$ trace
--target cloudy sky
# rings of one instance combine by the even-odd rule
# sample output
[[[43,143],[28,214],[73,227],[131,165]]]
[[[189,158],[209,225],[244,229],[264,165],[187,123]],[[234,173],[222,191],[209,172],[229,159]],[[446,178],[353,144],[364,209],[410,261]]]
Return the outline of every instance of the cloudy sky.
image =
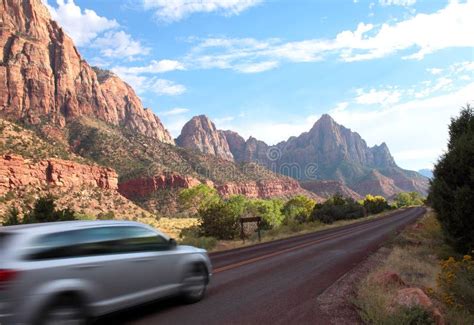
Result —
[[[75,41],[81,53],[91,64],[112,70],[133,86],[145,104],[158,114],[173,135],[177,136],[185,122],[195,115],[206,114],[214,120],[218,128],[235,130],[247,137],[251,135],[272,144],[309,130],[321,114],[328,113],[339,123],[356,131],[371,145],[386,142],[400,166],[411,169],[430,168],[445,148],[449,118],[457,114],[461,106],[474,101],[474,0],[457,1],[423,0],[206,0],[44,0],[54,17]]]

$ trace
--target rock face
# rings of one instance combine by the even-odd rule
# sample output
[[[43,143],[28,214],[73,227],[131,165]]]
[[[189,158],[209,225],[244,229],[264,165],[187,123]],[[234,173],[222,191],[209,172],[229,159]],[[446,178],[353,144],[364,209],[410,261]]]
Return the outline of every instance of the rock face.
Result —
[[[167,173],[169,174],[158,175],[151,177],[134,179],[118,184],[119,192],[126,197],[132,199],[145,197],[159,190],[189,188],[201,184],[199,180],[195,178],[172,173]]]
[[[0,65],[0,114],[14,120],[21,120],[27,123],[38,124],[45,119],[60,127],[65,126],[69,121],[81,116],[93,117],[116,126],[121,126],[168,143],[174,142],[159,120],[150,110],[144,109],[139,99],[131,88],[115,75],[98,78],[97,74],[80,55],[70,38],[56,22],[52,20],[46,7],[38,0],[5,0],[0,3],[0,46],[3,50],[3,56]]]
[[[118,176],[112,169],[95,166],[85,165],[69,161],[58,159],[51,159],[35,162],[25,159],[20,156],[12,155],[4,155],[0,161],[0,195],[4,195],[8,192],[25,187],[40,188],[51,186],[67,188],[79,188],[84,186],[90,188],[98,188],[102,189],[117,190],[118,186]]]
[[[243,195],[250,198],[261,198],[284,197],[290,197],[303,192],[298,182],[294,180],[289,179],[285,183],[280,180],[257,181],[238,183],[232,182],[223,184],[216,187],[217,191],[224,197],[229,197],[233,195]]]
[[[339,181],[327,180],[318,181],[320,180],[315,180],[313,181],[308,181],[300,182],[302,188],[312,192],[319,196],[323,198],[328,198],[336,193],[339,193],[346,197],[350,197],[356,200],[364,198],[358,193],[354,191]]]
[[[404,170],[397,166],[386,144],[376,145],[370,148],[359,134],[338,124],[328,115],[324,114],[308,132],[303,133],[297,137],[293,137],[274,146],[269,146],[264,142],[251,137],[246,141],[237,132],[216,130],[212,123],[205,117],[205,124],[213,126],[205,128],[195,126],[202,123],[200,118],[193,118],[184,129],[178,141],[178,145],[195,149],[229,159],[233,158],[237,162],[256,162],[277,173],[288,176],[306,183],[306,188],[323,197],[339,192],[345,195],[355,198],[369,194],[373,194],[391,197],[397,193],[405,191],[416,191],[426,196],[428,187],[428,179],[416,172]],[[318,183],[318,181],[336,181],[328,183]]]
[[[230,150],[225,134],[221,131],[217,130],[213,122],[212,123],[206,115],[194,116],[189,122],[187,122],[184,126],[179,137],[176,140],[177,145],[190,149],[196,149],[205,154],[209,154],[223,159],[232,161],[234,158]]]

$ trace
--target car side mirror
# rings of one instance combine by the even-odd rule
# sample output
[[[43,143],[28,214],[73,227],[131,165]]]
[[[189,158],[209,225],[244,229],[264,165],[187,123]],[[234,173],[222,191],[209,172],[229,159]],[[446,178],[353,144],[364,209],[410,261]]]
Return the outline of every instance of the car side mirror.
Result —
[[[177,246],[177,243],[175,239],[171,238],[169,240],[169,244],[170,248],[173,248]]]

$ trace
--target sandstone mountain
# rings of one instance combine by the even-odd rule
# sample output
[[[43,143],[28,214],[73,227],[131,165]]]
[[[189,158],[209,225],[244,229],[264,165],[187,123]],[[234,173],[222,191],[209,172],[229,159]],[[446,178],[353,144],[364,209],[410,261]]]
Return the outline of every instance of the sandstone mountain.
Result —
[[[230,150],[225,136],[223,132],[217,130],[213,122],[204,115],[194,117],[184,125],[181,134],[176,140],[176,144],[184,148],[200,150],[199,151],[206,154],[211,154],[220,158],[232,161],[234,158]]]
[[[336,193],[339,193],[346,197],[350,197],[356,200],[362,199],[364,197],[339,181],[329,180],[314,180],[312,181],[302,181],[301,186],[305,189],[312,192],[325,199],[329,198]]]
[[[56,22],[52,20],[46,7],[38,0],[5,0],[0,2],[0,45],[3,55],[0,64],[0,114],[9,119],[39,126],[45,120],[59,127],[63,127],[71,121],[80,116],[92,117],[111,124],[136,131],[164,142],[173,143],[173,140],[156,115],[144,107],[132,88],[113,74],[93,69],[80,55],[70,38]]]
[[[256,162],[275,172],[288,176],[301,181],[312,181],[311,187],[316,194],[324,193],[329,184],[320,183],[320,189],[316,189],[317,181],[328,180],[336,181],[349,188],[343,191],[354,197],[354,195],[346,191],[351,189],[360,195],[375,194],[390,197],[402,191],[416,191],[426,196],[428,185],[427,178],[413,171],[408,171],[398,167],[385,143],[369,147],[359,134],[338,124],[329,115],[324,114],[309,131],[272,146],[251,137],[247,140],[243,139],[240,135],[232,131],[213,130],[213,134],[223,134],[226,139],[220,148],[213,147],[214,151],[225,151],[229,149],[236,162]],[[192,129],[186,128],[186,139],[193,139]],[[186,147],[200,149],[198,145],[187,143]],[[204,135],[201,128],[198,133],[200,138],[213,137]]]

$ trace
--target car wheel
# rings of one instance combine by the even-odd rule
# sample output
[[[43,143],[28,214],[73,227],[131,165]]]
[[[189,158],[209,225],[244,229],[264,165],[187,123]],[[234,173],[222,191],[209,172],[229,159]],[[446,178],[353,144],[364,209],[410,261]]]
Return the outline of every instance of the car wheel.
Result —
[[[206,269],[202,264],[198,264],[191,267],[186,273],[183,280],[183,298],[186,303],[194,303],[200,301],[204,296],[207,288],[208,278],[208,274]]]
[[[84,325],[88,323],[86,314],[85,310],[83,306],[78,299],[75,299],[67,297],[60,297],[48,306],[43,312],[40,318],[39,324],[44,325]]]

